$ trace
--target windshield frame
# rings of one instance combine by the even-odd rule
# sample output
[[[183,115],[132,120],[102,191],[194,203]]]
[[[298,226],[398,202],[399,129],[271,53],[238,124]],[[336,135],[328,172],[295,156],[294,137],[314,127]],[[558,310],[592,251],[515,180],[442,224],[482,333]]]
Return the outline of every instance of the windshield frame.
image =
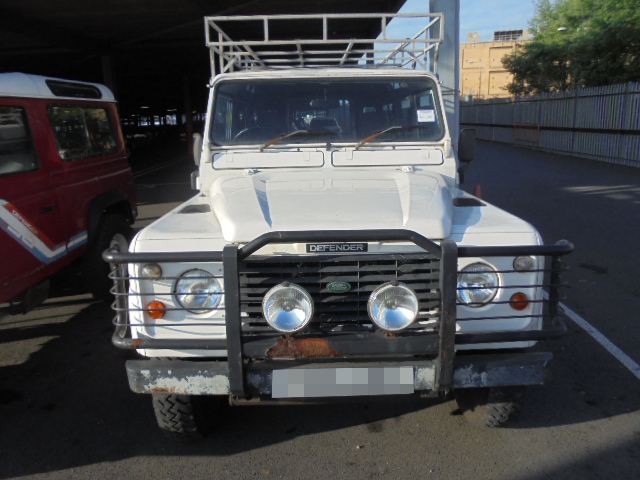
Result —
[[[224,151],[229,150],[259,150],[265,142],[259,141],[254,141],[229,145],[221,145],[216,143],[214,137],[214,125],[215,109],[219,88],[221,83],[253,81],[263,82],[292,81],[328,81],[335,80],[342,81],[352,79],[356,81],[371,79],[384,79],[393,81],[422,79],[433,83],[432,91],[435,98],[435,106],[442,123],[442,134],[438,139],[430,140],[379,140],[368,142],[359,149],[365,149],[375,147],[402,147],[431,146],[442,145],[449,137],[450,133],[441,91],[438,87],[439,83],[433,75],[427,72],[406,71],[409,73],[398,72],[379,74],[370,71],[365,74],[350,75],[351,72],[342,72],[338,75],[325,73],[321,75],[298,75],[294,73],[288,76],[283,75],[258,77],[250,74],[241,76],[236,74],[227,75],[223,74],[216,77],[211,85],[212,91],[210,97],[210,114],[207,119],[207,138],[210,150]],[[350,141],[334,142],[330,141],[295,143],[297,142],[284,142],[275,144],[269,147],[269,150],[288,149],[323,148],[329,144],[335,147],[355,147],[362,139]]]

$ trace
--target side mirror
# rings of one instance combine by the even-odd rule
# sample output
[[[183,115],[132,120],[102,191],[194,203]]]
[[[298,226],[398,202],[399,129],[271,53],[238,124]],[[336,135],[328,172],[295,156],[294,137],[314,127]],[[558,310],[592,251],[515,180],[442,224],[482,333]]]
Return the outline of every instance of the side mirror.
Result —
[[[203,139],[202,134],[198,133],[194,133],[193,136],[193,153],[195,165],[199,166],[202,150],[202,143]]]
[[[475,155],[476,129],[464,128],[460,132],[458,146],[458,158],[460,162],[465,164],[469,163],[474,159]]]

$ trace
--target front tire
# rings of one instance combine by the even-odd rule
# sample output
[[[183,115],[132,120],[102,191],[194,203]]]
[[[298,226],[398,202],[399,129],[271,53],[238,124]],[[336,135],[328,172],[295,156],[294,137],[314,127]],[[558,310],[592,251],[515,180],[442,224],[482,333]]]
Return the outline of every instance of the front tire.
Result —
[[[216,398],[170,394],[152,394],[152,400],[153,408],[159,428],[167,435],[175,439],[191,441],[204,438],[211,429],[212,408]]]
[[[521,387],[509,387],[507,388],[491,388],[461,389],[455,391],[455,398],[459,409],[467,421],[477,426],[495,428],[507,425],[520,412],[525,389]]]

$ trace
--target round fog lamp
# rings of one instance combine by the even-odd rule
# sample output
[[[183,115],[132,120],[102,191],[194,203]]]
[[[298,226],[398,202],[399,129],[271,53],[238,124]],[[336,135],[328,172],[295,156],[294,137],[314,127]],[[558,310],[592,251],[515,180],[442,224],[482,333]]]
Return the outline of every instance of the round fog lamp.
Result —
[[[176,281],[174,295],[179,305],[186,310],[195,313],[205,313],[217,308],[220,304],[222,300],[222,287],[219,280],[210,273],[201,269],[192,269],[182,274]]]
[[[375,325],[384,330],[389,331],[398,331],[407,327],[413,323],[417,316],[419,308],[418,300],[414,291],[402,283],[387,283],[380,286],[373,291],[368,301],[368,312],[371,319]]]
[[[262,303],[262,307],[264,318],[270,326],[279,331],[285,333],[290,333],[298,331],[302,329],[307,325],[311,318],[313,313],[313,300],[307,291],[298,285],[290,283],[281,283],[268,291],[265,296]]]
[[[489,265],[482,263],[473,263],[463,268],[458,275],[457,286],[457,297],[458,301],[470,307],[480,307],[492,301],[496,295],[498,290],[499,280],[497,273]]]
[[[519,256],[514,259],[513,263],[513,267],[515,271],[528,271],[535,270],[535,258],[531,256]]]

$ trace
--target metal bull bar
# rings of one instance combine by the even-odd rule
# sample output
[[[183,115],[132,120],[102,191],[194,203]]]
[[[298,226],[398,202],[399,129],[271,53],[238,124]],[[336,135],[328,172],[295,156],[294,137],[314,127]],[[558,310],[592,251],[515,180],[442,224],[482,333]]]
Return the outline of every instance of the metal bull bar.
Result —
[[[238,398],[247,398],[252,392],[247,380],[247,360],[261,357],[279,342],[300,338],[326,339],[330,348],[339,353],[336,358],[320,358],[321,361],[337,362],[346,358],[373,361],[391,358],[405,361],[426,356],[432,359],[436,374],[432,390],[440,393],[459,386],[459,365],[466,364],[464,356],[455,356],[455,345],[544,340],[561,335],[567,330],[558,313],[560,274],[563,267],[561,257],[571,252],[574,246],[564,240],[554,245],[491,247],[463,247],[450,240],[445,240],[438,244],[413,231],[405,230],[369,230],[351,231],[339,230],[318,232],[298,231],[266,233],[242,246],[228,245],[221,251],[136,253],[104,251],[103,259],[112,265],[114,320],[115,329],[112,339],[114,345],[121,349],[218,350],[227,350],[227,361],[218,363],[228,376],[230,393]],[[437,328],[432,331],[408,329],[389,336],[379,331],[361,333],[303,332],[284,336],[274,330],[268,335],[249,336],[243,331],[240,286],[240,267],[266,245],[278,243],[329,242],[375,242],[388,241],[411,242],[439,261],[439,302]],[[126,334],[130,327],[140,327],[147,324],[131,323],[129,317],[130,310],[128,280],[141,278],[128,276],[128,264],[199,262],[206,263],[222,263],[223,271],[226,339],[207,338],[179,339],[143,337],[132,338]],[[543,272],[548,279],[538,285],[526,285],[545,288],[549,294],[544,300],[534,300],[543,303],[542,328],[538,330],[456,334],[456,319],[456,313],[457,265],[459,257],[506,257],[521,255],[550,257],[549,265],[534,271]],[[305,257],[325,257],[327,255],[307,255]],[[181,322],[172,325],[179,326],[191,325]],[[371,254],[358,254],[364,259]],[[136,310],[149,311],[145,307]],[[503,318],[519,318],[514,315]],[[196,325],[208,325],[201,321]],[[304,361],[313,360],[310,355]]]

